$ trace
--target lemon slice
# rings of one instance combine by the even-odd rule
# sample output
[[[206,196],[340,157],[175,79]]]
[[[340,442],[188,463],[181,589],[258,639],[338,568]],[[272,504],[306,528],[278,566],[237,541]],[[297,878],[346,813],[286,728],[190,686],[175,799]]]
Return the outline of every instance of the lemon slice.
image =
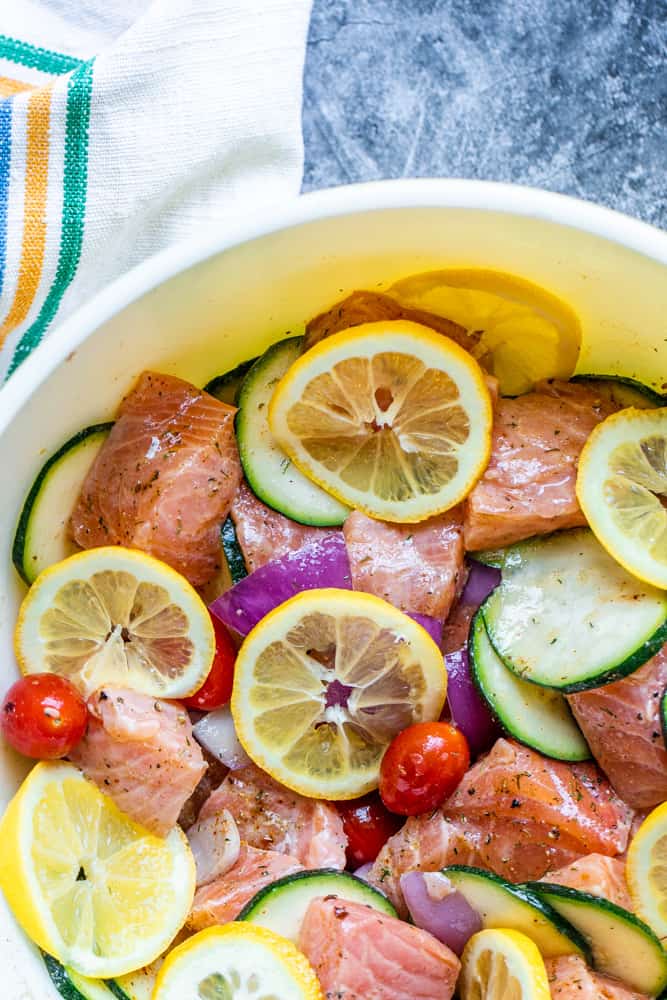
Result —
[[[209,927],[195,935],[169,953],[158,975],[152,1000],[244,1000],[324,1000],[318,980],[309,962],[293,943],[267,929],[243,923],[229,923],[224,926]]]
[[[236,662],[231,708],[239,739],[253,760],[282,784],[306,796],[330,799],[353,799],[377,786],[381,757],[393,736],[414,722],[438,719],[446,693],[446,673],[441,651],[420,625],[378,597],[346,590],[324,589],[302,592],[268,614],[245,639]]]
[[[645,818],[631,842],[628,850],[626,866],[626,876],[630,894],[636,913],[649,925],[665,945],[667,941],[667,802],[657,807]]]
[[[41,948],[82,975],[93,978],[111,978],[148,964],[164,951],[183,924],[191,907],[195,885],[195,865],[184,833],[176,826],[165,839],[151,834],[126,816],[75,767],[65,762],[41,762],[30,772],[0,820],[0,886],[15,916],[28,936]]]
[[[667,588],[667,510],[662,502],[667,502],[667,408],[644,410],[628,408],[611,415],[593,430],[581,453],[576,486],[579,503],[594,533],[613,558],[633,575],[660,588]]]
[[[568,379],[575,369],[581,342],[581,327],[578,317],[568,305],[544,289],[516,276],[495,270],[475,269],[449,269],[413,275],[394,284],[387,293],[404,306],[420,309],[446,317],[464,327],[478,342],[473,354],[486,369],[499,379],[501,394],[513,396],[528,392],[541,379],[555,377]]]
[[[150,695],[171,698],[185,697],[198,689],[210,670],[215,648],[215,637],[207,608],[190,584],[169,566],[143,552],[112,546],[88,550],[69,557],[44,571],[31,586],[20,608],[15,634],[15,650],[22,673],[55,672],[68,678],[87,694],[103,684],[125,686]]]
[[[269,416],[273,435],[302,472],[343,502],[376,517],[399,522],[415,522],[453,507],[470,491],[488,463],[491,437],[492,407],[482,371],[475,360],[453,341],[418,324],[400,320],[366,324],[328,337],[298,359],[281,380],[271,400]]]
[[[544,962],[534,942],[521,932],[507,929],[487,929],[477,933],[469,939],[462,956],[462,969],[458,984],[458,994],[462,1000],[549,1000],[551,996]]]

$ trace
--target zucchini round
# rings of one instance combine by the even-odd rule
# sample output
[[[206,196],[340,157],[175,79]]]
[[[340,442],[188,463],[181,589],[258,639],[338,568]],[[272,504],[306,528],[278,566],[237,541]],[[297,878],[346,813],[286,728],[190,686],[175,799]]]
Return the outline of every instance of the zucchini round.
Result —
[[[269,929],[296,943],[306,910],[313,899],[324,896],[336,896],[344,900],[366,904],[379,911],[392,916],[397,915],[393,906],[384,895],[365,882],[348,873],[332,869],[321,869],[300,872],[280,879],[258,892],[243,909],[237,918]]]
[[[275,386],[301,353],[302,338],[290,338],[276,343],[265,352],[253,366],[244,380],[239,397],[236,428],[239,453],[246,480],[257,497],[270,507],[299,523],[316,526],[336,526],[342,524],[349,512],[348,508],[327,493],[300,472],[275,442],[268,423],[268,408]]]
[[[239,545],[233,520],[229,515],[221,526],[221,538],[223,550],[230,576],[232,584],[235,584],[248,575],[242,551]]]
[[[612,401],[622,408],[631,407],[642,409],[661,407],[665,405],[665,396],[648,386],[634,379],[617,375],[580,374],[572,377],[571,381],[586,383],[599,392],[601,396]]]
[[[112,422],[92,425],[77,433],[60,447],[42,466],[29,491],[20,514],[13,541],[12,558],[16,569],[27,584],[31,584],[43,570],[78,550],[76,545],[69,539],[67,529],[68,522],[87,472],[111,430]]]
[[[667,955],[655,933],[635,915],[606,899],[565,886],[537,882],[528,884],[527,888],[536,893],[583,935],[592,950],[593,966],[602,973],[620,980],[638,992],[654,996],[667,987]]]
[[[473,678],[479,691],[505,730],[517,740],[547,756],[565,761],[582,761],[590,758],[590,751],[563,695],[558,691],[528,683],[511,672],[496,653],[489,639],[482,614],[478,611],[473,621],[470,636],[470,658]]]
[[[504,928],[522,932],[532,940],[545,959],[574,953],[588,962],[590,958],[590,950],[584,937],[561,915],[532,890],[508,882],[496,875],[478,868],[456,865],[443,869],[443,873],[479,915],[484,929],[491,928]]]
[[[254,357],[241,363],[229,371],[213,378],[204,386],[204,390],[222,402],[231,405],[237,405],[239,394],[243,380],[250,369],[258,359]]]
[[[52,983],[65,1000],[120,1000],[131,1000],[128,996],[113,980],[107,981],[90,979],[63,965],[53,957],[44,953],[43,958]]]
[[[481,607],[486,629],[495,650],[507,667],[524,680],[570,693],[604,685],[632,673],[655,654],[667,640],[667,592],[644,583],[628,573],[603,548],[589,529],[575,529],[523,542],[505,551],[501,583]]]

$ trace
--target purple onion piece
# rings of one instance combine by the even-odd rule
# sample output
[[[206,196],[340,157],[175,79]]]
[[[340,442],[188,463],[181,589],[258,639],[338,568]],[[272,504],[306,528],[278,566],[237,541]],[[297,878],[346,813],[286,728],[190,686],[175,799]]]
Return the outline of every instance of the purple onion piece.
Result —
[[[237,583],[213,602],[209,610],[227,626],[242,636],[246,636],[258,622],[277,606],[303,591],[328,587],[342,589],[351,589],[350,568],[342,532],[336,532],[315,541],[294,552],[267,563]]]
[[[429,616],[418,613],[408,613],[408,616],[424,628],[439,647],[440,648],[442,644],[443,625],[442,621]]]
[[[501,581],[501,571],[496,568],[468,559],[469,574],[459,603],[478,608]]]
[[[480,916],[470,905],[462,894],[454,889],[448,879],[440,873],[426,873],[419,871],[411,871],[401,875],[400,886],[412,919],[415,925],[428,932],[450,948],[456,955],[460,956],[469,938],[483,927]]]
[[[368,876],[373,868],[373,862],[367,862],[354,871],[354,876],[362,880],[366,881]]]
[[[488,749],[500,735],[500,729],[492,713],[484,700],[477,690],[473,681],[470,667],[468,649],[464,648],[445,654],[445,663],[448,677],[447,698],[452,720],[465,736],[473,758]]]

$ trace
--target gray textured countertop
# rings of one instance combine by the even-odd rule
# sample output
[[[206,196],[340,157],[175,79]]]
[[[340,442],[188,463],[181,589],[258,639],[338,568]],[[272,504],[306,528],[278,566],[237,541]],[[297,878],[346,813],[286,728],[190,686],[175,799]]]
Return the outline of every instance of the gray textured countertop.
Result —
[[[512,181],[575,195],[616,208],[667,229],[667,0],[378,0],[314,0],[305,74],[304,127],[306,154],[304,190],[357,181],[402,176],[449,176]]]

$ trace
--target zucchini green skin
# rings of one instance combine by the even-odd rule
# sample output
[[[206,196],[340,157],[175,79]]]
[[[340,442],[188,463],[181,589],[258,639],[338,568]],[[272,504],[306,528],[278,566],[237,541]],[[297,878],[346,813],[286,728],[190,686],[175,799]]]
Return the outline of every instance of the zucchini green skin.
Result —
[[[30,520],[36,502],[50,472],[67,454],[94,435],[107,435],[112,427],[114,422],[107,422],[90,426],[80,431],[63,444],[42,466],[29,491],[24,502],[15,532],[12,548],[12,558],[14,565],[22,579],[29,585],[33,582],[36,577],[34,570],[28,562],[27,544]]]
[[[581,672],[571,680],[550,678],[549,680],[529,672],[503,651],[502,642],[496,629],[498,617],[497,609],[505,594],[508,577],[520,564],[522,554],[531,550],[539,552],[540,547],[555,544],[561,539],[566,543],[581,539],[580,545],[592,544],[604,552],[588,528],[576,528],[527,540],[505,550],[503,581],[486,600],[481,608],[488,636],[498,656],[510,670],[526,681],[540,686],[554,688],[568,694],[587,690],[605,685],[629,675],[637,670],[660,650],[667,640],[667,601],[662,622],[637,643],[635,647],[618,661],[598,667],[587,673]],[[558,579],[559,583],[566,583],[567,569],[563,569],[563,580]],[[649,587],[639,581],[635,581],[638,587]],[[614,562],[610,556],[603,554],[610,564]],[[590,648],[595,649],[594,636]],[[614,564],[615,569],[625,572]]]
[[[616,978],[640,992],[655,996],[667,988],[667,953],[652,929],[632,913],[606,899],[569,887],[548,883],[530,882],[524,887],[537,894],[578,929],[591,948],[593,965],[598,971]],[[600,925],[595,928],[596,920]]]
[[[338,896],[343,900],[361,902],[395,918],[397,913],[390,901],[378,890],[349,873],[333,869],[319,869],[303,871],[283,877],[260,890],[246,905],[236,919],[264,926],[296,941],[301,921],[309,904],[313,899],[324,896]],[[291,927],[286,925],[284,917],[293,923]]]
[[[271,433],[268,421],[269,406],[275,386],[301,354],[302,337],[283,339],[269,347],[253,366],[244,379],[238,401],[239,411],[236,417],[236,431],[239,454],[246,481],[256,496],[269,507],[298,523],[320,527],[341,525],[349,513],[349,509],[305,476],[278,446]]]
[[[518,741],[553,759],[577,762],[590,759],[591,753],[563,696],[557,691],[529,683],[509,671],[494,649],[488,636],[482,612],[478,611],[473,619],[470,630],[469,651],[472,676],[477,689],[505,730]]]
[[[590,962],[591,952],[585,937],[530,887],[509,883],[501,877],[486,870],[464,865],[453,865],[442,869],[442,874],[448,877],[455,889],[463,894],[474,909],[479,909],[466,893],[467,887],[481,891],[486,901],[491,902],[491,894],[501,895],[507,909],[498,920],[480,911],[483,927],[515,929],[530,936],[545,957],[554,957],[565,954],[575,954]],[[547,947],[546,937],[551,932],[555,940],[563,943],[553,947]],[[510,913],[512,906],[516,907],[515,914]],[[540,932],[540,925],[545,929]]]
[[[223,550],[231,576],[232,584],[235,584],[248,575],[243,555],[238,541],[234,524],[231,516],[228,516],[221,526],[221,538]]]
[[[581,383],[608,383],[606,395],[623,407],[634,406],[638,408],[654,408],[664,406],[667,400],[667,396],[636,380],[626,376],[593,374],[586,373],[573,376],[571,381]],[[600,385],[601,390],[605,389],[605,385]]]
[[[243,380],[250,369],[259,358],[254,357],[241,363],[229,371],[213,378],[204,386],[204,390],[222,402],[232,405],[237,405]]]
[[[115,998],[119,1000],[130,1000],[126,993],[112,980],[92,980],[91,983],[93,987],[90,991],[80,992],[84,989],[85,977],[77,977],[80,989],[76,985],[69,970],[56,959],[45,953],[41,953],[52,983],[65,1000],[102,1000],[102,997]]]

